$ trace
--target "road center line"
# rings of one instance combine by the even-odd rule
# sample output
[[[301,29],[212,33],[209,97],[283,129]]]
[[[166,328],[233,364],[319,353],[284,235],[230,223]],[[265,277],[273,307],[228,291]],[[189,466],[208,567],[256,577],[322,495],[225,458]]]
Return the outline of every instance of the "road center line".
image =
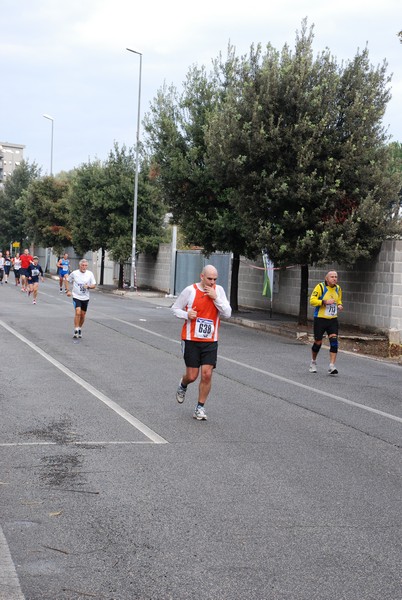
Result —
[[[221,355],[219,355],[219,360],[222,360],[264,375],[272,378],[306,390],[332,399],[345,404],[380,416],[397,422],[402,424],[402,418],[390,414],[385,412],[347,399],[336,395],[289,379],[273,373]],[[152,331],[143,327],[115,317],[107,316],[108,319],[114,320],[161,338],[176,343],[181,343],[176,340]]]
[[[1,320],[0,325],[44,358],[63,373],[72,379],[76,383],[85,389],[133,426],[156,444],[167,444],[167,441],[116,403],[72,371],[44,351]]]
[[[256,372],[269,376],[280,381],[285,382],[308,391],[325,396],[343,403],[378,415],[395,421],[401,423],[402,423],[402,418],[390,414],[379,410],[347,399],[322,390],[320,390],[275,374],[240,362],[232,359],[220,356],[220,358],[236,365],[244,367]]]

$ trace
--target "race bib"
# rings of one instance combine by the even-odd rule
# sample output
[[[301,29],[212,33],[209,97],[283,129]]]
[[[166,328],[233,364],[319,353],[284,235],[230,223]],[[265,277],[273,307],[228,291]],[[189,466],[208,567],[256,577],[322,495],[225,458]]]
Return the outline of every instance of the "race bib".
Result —
[[[31,270],[31,274],[34,278],[34,276],[38,276],[40,272],[38,269],[36,269],[32,268]]]
[[[328,305],[325,306],[325,316],[328,317],[336,317],[337,313],[337,305],[335,302],[334,304]]]
[[[195,337],[202,339],[212,339],[214,332],[214,322],[209,319],[197,318],[195,325]]]

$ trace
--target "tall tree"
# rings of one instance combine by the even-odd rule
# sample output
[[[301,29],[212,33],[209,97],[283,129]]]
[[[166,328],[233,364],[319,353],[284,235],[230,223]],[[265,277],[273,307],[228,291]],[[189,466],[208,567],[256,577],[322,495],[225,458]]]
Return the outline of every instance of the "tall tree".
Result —
[[[20,207],[17,202],[21,198],[23,193],[28,187],[30,183],[40,177],[41,171],[35,162],[31,164],[24,159],[15,169],[11,175],[6,181],[2,190],[0,190],[0,221],[2,225],[0,231],[0,247],[5,248],[9,246],[10,242],[18,242],[22,245],[23,242],[27,237],[23,215]]]
[[[61,253],[63,249],[71,244],[71,235],[67,197],[68,185],[67,181],[61,181],[51,176],[33,181],[16,204],[22,209],[26,231],[34,243],[46,247],[53,247],[57,253]]]
[[[110,252],[113,259],[122,265],[130,258],[132,246],[133,203],[135,159],[132,150],[115,144],[106,161],[86,164],[75,171],[69,195],[74,247],[83,253],[89,250],[97,250],[101,248]],[[160,241],[164,241],[163,219],[165,208],[155,185],[149,175],[149,165],[142,160],[138,183],[137,252],[155,252]],[[123,284],[121,275],[119,285]]]
[[[123,285],[122,277],[123,271],[123,265],[131,255],[132,249],[132,225],[133,221],[134,183],[135,158],[133,152],[124,147],[120,149],[116,145],[105,164],[106,176],[109,183],[106,193],[106,198],[109,204],[114,207],[108,218],[109,228],[108,248],[114,260],[120,264],[119,286]],[[136,253],[155,253],[160,242],[164,240],[163,220],[165,211],[165,207],[153,181],[149,176],[149,164],[142,159],[138,176],[137,218],[136,229]]]
[[[100,160],[83,164],[73,172],[68,194],[70,219],[72,231],[72,244],[77,252],[82,255],[91,250],[96,251],[102,249],[100,284],[103,285],[104,269],[104,257],[109,232],[107,218],[109,212],[104,210],[104,196],[107,185],[104,167]]]
[[[399,206],[400,216],[402,217],[402,163],[402,143],[398,142],[393,142],[389,145],[389,149],[391,157],[391,168],[390,172],[391,176],[395,176],[395,174],[401,178],[401,182],[399,192]]]
[[[216,61],[214,72],[208,74],[204,67],[199,68],[195,66],[189,69],[183,88],[183,92],[179,95],[174,86],[163,86],[158,93],[145,120],[148,149],[153,161],[153,171],[166,201],[173,215],[173,219],[180,227],[185,242],[203,247],[205,253],[209,254],[217,250],[234,253],[230,299],[233,310],[238,309],[237,292],[237,282],[240,254],[247,254],[247,244],[250,237],[243,220],[237,218],[231,207],[230,196],[217,177],[212,176],[207,161],[205,130],[210,114],[220,105],[236,66],[236,60],[233,49],[229,49],[227,62]]]
[[[343,67],[327,50],[314,58],[312,48],[313,34],[304,21],[301,32],[297,34],[294,53],[286,45],[280,54],[269,45],[264,55],[260,47],[252,48],[249,57],[243,57],[239,77],[226,97],[224,105],[210,120],[207,136],[209,162],[217,177],[222,178],[225,172],[233,210],[253,228],[255,249],[266,247],[270,256],[278,266],[302,264],[299,319],[304,324],[307,320],[308,265],[335,262],[351,264],[374,253],[386,237],[400,231],[397,221],[397,193],[401,187],[398,178],[389,174],[389,152],[385,144],[387,138],[381,122],[389,96],[386,64],[375,68],[370,65],[367,48]]]

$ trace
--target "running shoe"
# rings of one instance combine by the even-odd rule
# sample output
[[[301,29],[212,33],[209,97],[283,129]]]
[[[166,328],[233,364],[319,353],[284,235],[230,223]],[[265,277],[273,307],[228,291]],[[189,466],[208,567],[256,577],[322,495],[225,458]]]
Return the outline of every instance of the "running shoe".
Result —
[[[63,291],[64,290],[60,289],[60,293],[63,293]]]
[[[330,364],[328,369],[328,373],[331,375],[335,375],[338,374],[338,371],[334,364]]]
[[[179,404],[180,402],[180,404],[184,402],[187,389],[187,388],[182,387],[181,382],[180,383],[177,389],[176,395],[176,399]]]
[[[79,334],[78,330],[75,330],[73,337],[74,339],[78,339],[79,338]]]
[[[78,331],[78,338],[82,338],[82,332],[80,328]]]
[[[309,369],[310,374],[311,373],[317,373],[317,368],[316,361],[311,361]]]
[[[36,305],[36,300],[33,300],[33,304]]]
[[[197,406],[193,415],[193,419],[194,418],[198,420],[207,420],[207,417],[204,406],[198,405]]]

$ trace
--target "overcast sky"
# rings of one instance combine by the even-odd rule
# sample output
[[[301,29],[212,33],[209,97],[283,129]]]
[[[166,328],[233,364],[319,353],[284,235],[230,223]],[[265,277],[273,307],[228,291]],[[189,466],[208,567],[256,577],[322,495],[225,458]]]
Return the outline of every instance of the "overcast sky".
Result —
[[[339,61],[353,58],[357,50],[368,45],[371,61],[375,66],[386,59],[392,79],[392,97],[384,120],[393,139],[402,143],[402,47],[397,36],[402,27],[402,0],[339,0],[333,3],[322,0],[246,0],[206,0],[202,2],[175,0],[25,0],[0,0],[1,109],[0,114],[0,140],[25,145],[25,158],[40,165],[45,173],[50,171],[51,123],[41,115],[48,114],[54,118],[54,140],[53,171],[69,170],[90,159],[106,159],[114,141],[134,147],[136,134],[139,66],[139,57],[124,50],[129,47],[143,53],[141,117],[148,111],[150,103],[164,82],[180,87],[190,66],[194,64],[209,66],[221,51],[225,55],[229,40],[239,54],[247,53],[252,43],[271,44],[280,50],[286,42],[293,48],[296,33],[305,17],[314,28],[316,53],[328,47]]]

